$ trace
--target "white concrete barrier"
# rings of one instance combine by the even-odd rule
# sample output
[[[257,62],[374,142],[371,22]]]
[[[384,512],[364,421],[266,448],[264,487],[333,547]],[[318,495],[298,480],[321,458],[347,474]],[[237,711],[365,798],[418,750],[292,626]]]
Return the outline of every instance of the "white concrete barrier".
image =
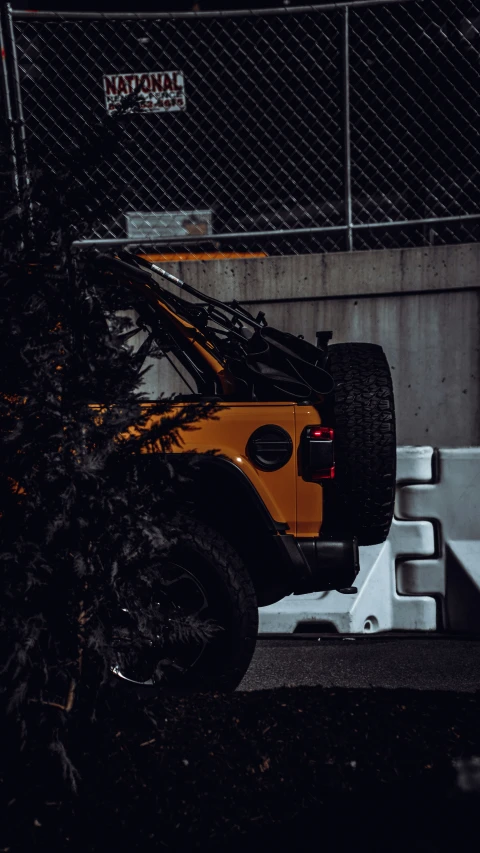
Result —
[[[385,630],[454,631],[480,631],[480,448],[441,449],[434,452],[433,447],[399,447],[397,451],[397,490],[395,516],[388,539],[383,545],[360,547],[360,572],[355,582],[357,595],[343,595],[334,591],[287,597],[278,603],[259,609],[260,633],[291,633],[297,630],[332,630],[341,633],[366,633]]]
[[[437,464],[438,474],[435,482],[428,484],[409,485],[399,489],[397,495],[396,514],[401,521],[419,517],[431,519],[436,527],[437,537],[436,559],[430,560],[406,560],[397,565],[397,588],[402,595],[434,595],[441,603],[443,628],[453,631],[480,631],[480,447],[474,447],[451,449],[441,449],[437,451]]]

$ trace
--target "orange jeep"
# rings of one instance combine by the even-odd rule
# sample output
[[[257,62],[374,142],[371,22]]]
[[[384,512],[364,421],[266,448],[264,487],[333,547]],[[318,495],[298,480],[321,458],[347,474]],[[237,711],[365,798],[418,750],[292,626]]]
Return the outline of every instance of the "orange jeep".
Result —
[[[133,294],[138,326],[146,332],[145,355],[152,341],[184,380],[188,393],[175,397],[176,407],[200,400],[215,402],[215,418],[197,421],[194,430],[185,430],[169,459],[180,471],[186,458],[197,454],[190,494],[194,511],[189,532],[176,547],[174,562],[183,572],[177,595],[172,592],[172,607],[186,607],[185,578],[191,583],[192,609],[218,622],[222,629],[199,656],[182,668],[183,684],[230,689],[237,686],[249,665],[257,637],[257,609],[287,596],[325,590],[356,591],[352,586],[359,569],[358,546],[384,542],[388,534],[394,507],[396,451],[394,403],[390,370],[381,346],[362,343],[329,344],[331,332],[318,332],[316,345],[268,325],[262,312],[255,318],[236,302],[227,304],[206,296],[143,257],[120,251],[116,256],[98,255],[95,264],[102,274],[123,280]],[[155,687],[154,671],[141,675],[118,666],[115,673],[123,679]],[[152,476],[154,460],[145,458],[145,476]],[[161,278],[175,287],[161,286]],[[188,298],[177,295],[180,288]]]

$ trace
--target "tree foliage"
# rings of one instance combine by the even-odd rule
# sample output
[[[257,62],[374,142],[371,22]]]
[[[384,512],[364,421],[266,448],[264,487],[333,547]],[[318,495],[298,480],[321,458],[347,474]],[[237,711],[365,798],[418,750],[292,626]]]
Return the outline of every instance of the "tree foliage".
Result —
[[[151,643],[192,642],[199,636],[209,637],[215,626],[201,625],[180,610],[172,621],[151,591],[162,579],[162,566],[168,566],[168,551],[188,521],[180,486],[160,453],[155,454],[155,487],[139,473],[147,450],[168,450],[177,439],[179,427],[191,429],[196,418],[209,415],[209,408],[196,404],[175,410],[167,399],[146,411],[140,385],[144,375],[141,360],[125,340],[133,321],[116,316],[121,289],[114,277],[95,274],[88,252],[72,253],[71,244],[109,214],[109,192],[92,203],[89,191],[101,164],[98,152],[105,156],[120,142],[122,111],[94,128],[67,154],[64,166],[32,163],[30,185],[21,199],[8,186],[10,159],[8,128],[4,127],[0,163],[4,180],[4,212],[0,226],[0,634],[3,653],[3,701],[25,753],[38,748],[60,758],[64,776],[74,790],[78,783],[67,740],[72,720],[94,716],[96,697],[117,662]]]

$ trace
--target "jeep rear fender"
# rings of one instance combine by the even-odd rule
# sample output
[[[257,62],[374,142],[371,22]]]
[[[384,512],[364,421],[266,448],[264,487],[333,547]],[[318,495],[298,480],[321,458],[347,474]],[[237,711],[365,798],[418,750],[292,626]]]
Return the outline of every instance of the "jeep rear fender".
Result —
[[[290,551],[283,546],[283,539],[294,539],[287,533],[288,525],[274,519],[246,474],[229,459],[211,454],[174,454],[166,457],[178,472],[191,479],[186,492],[197,517],[223,534],[243,558],[252,577],[260,606],[276,601],[293,591],[296,579],[305,572],[305,565],[300,555],[294,565]]]

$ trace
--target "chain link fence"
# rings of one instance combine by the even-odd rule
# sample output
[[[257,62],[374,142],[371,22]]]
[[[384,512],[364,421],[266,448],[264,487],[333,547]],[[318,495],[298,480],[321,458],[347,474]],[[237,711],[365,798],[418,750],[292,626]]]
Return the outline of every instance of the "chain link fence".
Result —
[[[375,0],[357,3],[279,9],[260,12],[158,14],[9,12],[18,60],[9,66],[22,105],[28,157],[61,167],[71,142],[81,142],[87,123],[105,118],[109,108],[137,87],[144,103],[127,117],[121,150],[96,171],[92,185],[108,187],[114,215],[89,236],[105,241],[133,239],[146,250],[153,246],[166,258],[172,253],[195,257],[304,253],[477,241],[480,233],[479,132],[480,3],[463,0]],[[3,36],[7,53],[11,46],[4,17]]]

